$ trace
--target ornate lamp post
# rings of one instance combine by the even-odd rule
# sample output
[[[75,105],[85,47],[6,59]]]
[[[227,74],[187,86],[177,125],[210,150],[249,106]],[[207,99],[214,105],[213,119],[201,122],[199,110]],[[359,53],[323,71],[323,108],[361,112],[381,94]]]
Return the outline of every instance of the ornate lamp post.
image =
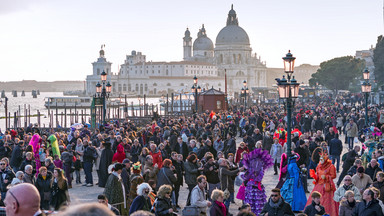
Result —
[[[362,92],[364,93],[365,97],[365,125],[368,126],[368,98],[371,91],[371,87],[372,87],[369,81],[370,75],[370,73],[368,69],[365,69],[363,72],[363,77],[364,81],[361,86],[362,88]]]
[[[244,87],[241,89],[241,92],[244,97],[244,106],[246,109],[247,105],[247,95],[249,92],[249,90],[247,86],[247,82],[245,79],[243,82]]]
[[[103,124],[107,123],[106,122],[105,117],[106,119],[106,98],[109,98],[111,91],[111,89],[112,85],[108,82],[106,82],[107,78],[107,72],[106,74],[104,70],[101,74],[101,79],[102,83],[101,85],[99,81],[96,85],[96,93],[95,97],[100,98],[102,98],[103,108]]]
[[[194,92],[195,104],[195,112],[198,112],[198,93],[202,92],[201,91],[201,87],[199,86],[198,85],[198,77],[197,79],[196,74],[193,79],[195,81],[193,81],[194,83],[191,88],[192,92]]]
[[[294,62],[296,58],[291,55],[290,50],[283,59],[284,61],[284,69],[287,76],[287,80],[284,75],[281,80],[277,78],[278,91],[280,99],[282,99],[286,101],[287,118],[287,151],[288,159],[291,155],[291,139],[292,111],[294,99],[298,97],[299,90],[299,86],[300,84],[296,81],[292,75],[294,71]]]

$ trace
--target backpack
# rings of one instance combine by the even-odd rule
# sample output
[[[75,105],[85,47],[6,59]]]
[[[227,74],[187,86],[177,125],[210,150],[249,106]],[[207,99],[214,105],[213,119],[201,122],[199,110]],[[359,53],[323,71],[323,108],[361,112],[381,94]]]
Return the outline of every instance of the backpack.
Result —
[[[346,154],[345,152],[342,156],[342,161],[344,162],[347,158],[348,151]]]

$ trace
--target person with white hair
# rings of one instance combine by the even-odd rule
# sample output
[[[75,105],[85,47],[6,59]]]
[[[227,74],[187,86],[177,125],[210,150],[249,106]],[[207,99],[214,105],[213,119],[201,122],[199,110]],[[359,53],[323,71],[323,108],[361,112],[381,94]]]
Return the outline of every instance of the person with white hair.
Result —
[[[147,183],[143,183],[137,186],[137,195],[138,195],[133,201],[130,208],[129,213],[130,214],[132,214],[137,211],[142,210],[146,211],[150,211],[152,206],[149,196],[149,195],[152,190],[151,186]]]
[[[20,171],[16,172],[16,174],[15,179],[14,177],[11,183],[12,187],[13,186],[17,184],[24,183],[23,179],[24,177],[24,173],[21,171]]]
[[[23,181],[26,183],[35,184],[36,180],[35,175],[33,175],[33,169],[32,165],[26,165],[24,169],[24,176]]]

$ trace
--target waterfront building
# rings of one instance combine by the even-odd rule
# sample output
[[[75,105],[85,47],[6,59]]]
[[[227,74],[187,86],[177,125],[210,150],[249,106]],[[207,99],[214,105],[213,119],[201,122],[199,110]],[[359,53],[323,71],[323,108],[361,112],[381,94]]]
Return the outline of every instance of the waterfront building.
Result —
[[[212,41],[208,36],[206,28],[203,24],[197,33],[197,37],[194,42],[188,27],[184,33],[183,42],[183,61],[161,62],[157,62],[147,61],[146,56],[140,52],[132,51],[131,54],[126,56],[124,63],[120,65],[119,70],[115,75],[111,71],[111,63],[106,60],[103,48],[100,51],[100,55],[96,62],[93,63],[93,71],[92,75],[88,75],[86,81],[87,85],[86,92],[89,96],[95,93],[95,87],[100,78],[100,74],[104,69],[108,75],[107,80],[112,84],[112,95],[124,94],[139,95],[145,94],[150,95],[163,95],[174,92],[190,92],[191,86],[195,75],[198,77],[200,86],[203,90],[213,88],[224,91],[225,89],[225,73],[227,76],[227,89],[229,95],[233,95],[241,90],[243,86],[243,81],[247,80],[248,86],[251,86],[253,91],[260,89],[264,90],[273,85],[268,85],[267,80],[274,80],[275,77],[268,77],[268,69],[265,64],[252,50],[249,37],[247,33],[239,24],[237,14],[232,5],[226,20],[226,24],[218,34],[214,45]],[[275,76],[280,77],[283,70],[281,68],[279,76]]]

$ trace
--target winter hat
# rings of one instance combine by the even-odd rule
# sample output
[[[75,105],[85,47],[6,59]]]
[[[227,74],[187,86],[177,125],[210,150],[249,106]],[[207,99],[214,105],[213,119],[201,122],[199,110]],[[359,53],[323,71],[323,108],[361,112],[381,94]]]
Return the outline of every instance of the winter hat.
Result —
[[[123,160],[122,163],[122,164],[131,163],[131,161],[127,158]]]

